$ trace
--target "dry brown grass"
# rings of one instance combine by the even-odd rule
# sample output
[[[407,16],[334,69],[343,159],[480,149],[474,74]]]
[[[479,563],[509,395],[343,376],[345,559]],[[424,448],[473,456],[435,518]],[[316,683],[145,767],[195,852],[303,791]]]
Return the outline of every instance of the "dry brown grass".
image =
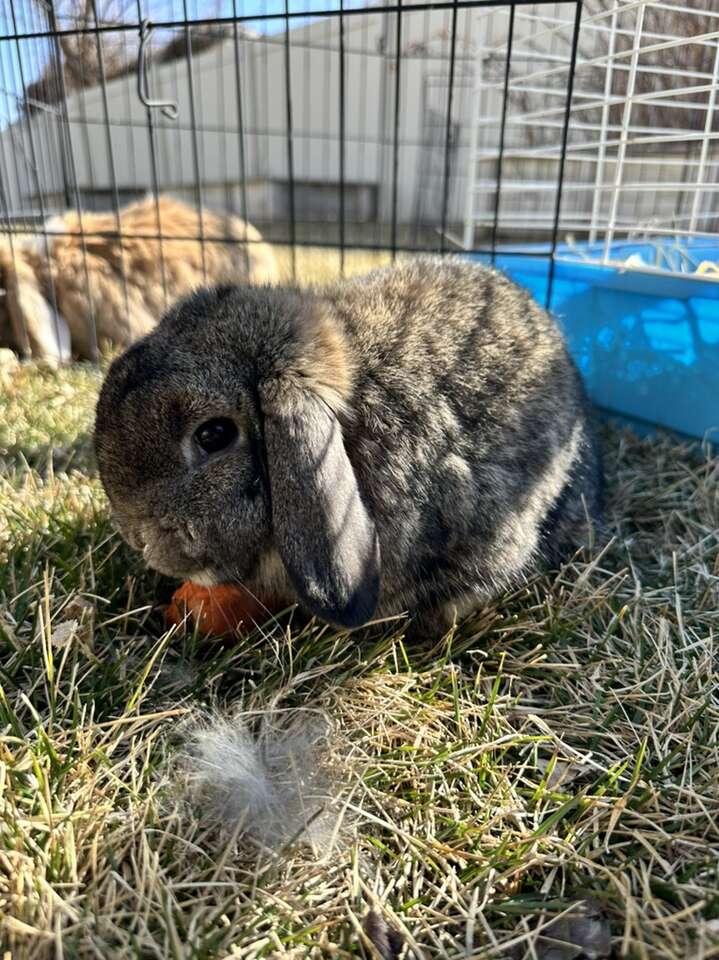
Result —
[[[99,374],[83,367],[56,375],[27,367],[4,374],[0,450],[5,462],[0,494],[0,943],[11,959],[68,958],[372,957],[359,925],[371,905],[404,935],[408,950],[422,958],[540,957],[536,927],[585,895],[599,899],[610,921],[616,956],[699,960],[719,956],[719,699],[716,685],[719,582],[719,461],[707,452],[611,429],[607,437],[610,544],[499,601],[429,648],[407,647],[399,623],[384,625],[362,640],[287,618],[232,646],[164,633],[153,607],[156,584],[112,532],[105,500],[89,459],[87,440]],[[177,772],[188,723],[197,715],[237,708],[261,713],[311,709],[330,719],[328,751],[342,826],[333,845],[288,844],[268,856],[207,820],[206,808],[187,802]]]
[[[341,276],[342,262],[338,249],[307,246],[295,248],[295,275],[305,284],[319,284]],[[355,249],[346,249],[344,259],[344,276],[352,276],[362,274],[376,267],[386,265],[392,261],[389,252]],[[273,248],[277,259],[281,281],[289,282],[292,278],[292,252],[290,247],[276,244]]]

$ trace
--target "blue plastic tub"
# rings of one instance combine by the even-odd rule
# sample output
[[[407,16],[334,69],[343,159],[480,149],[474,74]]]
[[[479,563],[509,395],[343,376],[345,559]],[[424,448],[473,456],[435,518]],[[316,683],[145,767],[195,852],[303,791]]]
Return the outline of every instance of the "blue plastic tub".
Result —
[[[612,265],[603,266],[586,258],[601,258],[602,246],[558,247],[550,307],[562,324],[571,351],[587,383],[591,397],[601,408],[628,418],[661,426],[695,437],[719,441],[719,278],[687,272],[703,261],[719,263],[719,238],[715,241],[690,240],[679,245],[672,241],[615,243],[611,249]],[[494,265],[530,291],[541,304],[545,305],[549,272],[549,257],[527,255],[507,248],[498,250]],[[619,265],[632,255],[641,257],[646,267],[628,269]],[[661,266],[652,266],[659,258]]]

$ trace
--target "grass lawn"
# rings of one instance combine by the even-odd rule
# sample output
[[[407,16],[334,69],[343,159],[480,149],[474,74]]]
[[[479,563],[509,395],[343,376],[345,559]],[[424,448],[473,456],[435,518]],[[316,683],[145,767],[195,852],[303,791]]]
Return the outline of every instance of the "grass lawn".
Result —
[[[234,644],[165,632],[154,604],[162,586],[115,536],[91,456],[90,429],[100,373],[83,365],[57,373],[7,364],[0,376],[0,958],[66,958],[377,957],[361,925],[370,907],[401,935],[409,955],[426,958],[578,957],[579,953],[551,953],[536,929],[589,896],[610,924],[614,956],[685,959],[719,957],[719,460],[666,440],[643,441],[616,429],[606,433],[611,544],[501,599],[431,647],[404,646],[401,622],[383,624],[362,640],[286,616]],[[295,750],[305,779],[336,798],[305,840],[292,842],[290,808],[251,823],[217,822],[212,769],[201,766],[190,744],[212,740],[212,715],[244,712],[247,728]],[[220,781],[234,759],[215,757]],[[297,730],[320,731],[309,747]]]

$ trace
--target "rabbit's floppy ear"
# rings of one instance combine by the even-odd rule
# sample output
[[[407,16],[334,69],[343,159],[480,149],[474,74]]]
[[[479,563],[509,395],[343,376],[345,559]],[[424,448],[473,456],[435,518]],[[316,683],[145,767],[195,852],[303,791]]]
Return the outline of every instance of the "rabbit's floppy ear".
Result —
[[[379,595],[379,544],[374,523],[361,499],[355,474],[344,447],[341,425],[328,403],[318,394],[296,382],[274,383],[270,402],[263,404],[265,445],[271,495],[273,528],[278,551],[300,598],[313,613],[337,625],[353,628],[367,622],[375,610]]]

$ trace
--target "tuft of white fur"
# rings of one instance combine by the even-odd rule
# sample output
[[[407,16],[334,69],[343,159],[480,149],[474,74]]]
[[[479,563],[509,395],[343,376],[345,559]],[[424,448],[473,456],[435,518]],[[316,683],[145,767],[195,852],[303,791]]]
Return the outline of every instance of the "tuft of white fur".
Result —
[[[264,712],[236,712],[228,716],[216,715],[196,723],[188,729],[184,747],[180,754],[181,782],[186,795],[202,819],[218,825],[225,831],[250,840],[264,848],[274,851],[294,842],[309,843],[321,857],[331,852],[340,833],[340,815],[337,797],[332,795],[327,763],[330,725],[324,716],[309,710],[301,710],[286,714],[271,709]]]
[[[197,585],[202,587],[209,588],[215,586],[217,583],[217,577],[211,568],[207,568],[192,574],[192,582]]]

